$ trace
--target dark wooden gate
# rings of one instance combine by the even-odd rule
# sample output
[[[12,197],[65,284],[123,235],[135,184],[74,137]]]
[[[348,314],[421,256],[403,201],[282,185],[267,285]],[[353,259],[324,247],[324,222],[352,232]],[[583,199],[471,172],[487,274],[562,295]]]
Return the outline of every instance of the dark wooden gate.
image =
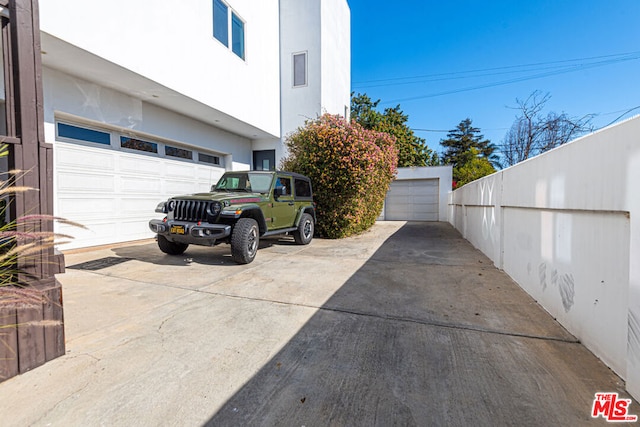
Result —
[[[5,111],[0,141],[9,145],[9,167],[26,172],[18,178],[16,184],[39,190],[17,194],[11,204],[10,211],[12,219],[25,215],[42,214],[53,215],[53,160],[53,146],[44,142],[44,129],[41,57],[38,0],[0,0],[0,18],[2,25],[2,54],[5,94]],[[29,289],[41,291],[44,297],[39,305],[25,304],[0,305],[0,381],[27,371],[65,353],[62,300],[62,290],[54,275],[65,267],[63,259],[54,255],[53,249],[46,249],[37,254],[35,263],[31,257],[29,263],[22,259],[18,260],[19,267],[28,271],[29,275],[24,277]],[[41,231],[52,231],[53,224],[43,221]]]

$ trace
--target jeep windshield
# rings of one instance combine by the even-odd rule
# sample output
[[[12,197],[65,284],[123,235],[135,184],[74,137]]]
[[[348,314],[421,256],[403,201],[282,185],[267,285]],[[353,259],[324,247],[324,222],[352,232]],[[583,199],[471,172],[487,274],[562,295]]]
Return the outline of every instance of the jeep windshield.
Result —
[[[243,172],[239,172],[237,173],[226,173],[219,181],[213,189],[215,191],[239,191],[263,193],[269,192],[273,176],[272,174]]]

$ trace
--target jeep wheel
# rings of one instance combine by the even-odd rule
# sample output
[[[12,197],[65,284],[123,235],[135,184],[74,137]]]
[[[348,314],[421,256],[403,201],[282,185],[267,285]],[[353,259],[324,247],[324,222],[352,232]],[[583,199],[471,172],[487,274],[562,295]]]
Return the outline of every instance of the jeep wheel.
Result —
[[[157,242],[160,249],[163,252],[170,255],[179,255],[185,252],[189,245],[183,243],[171,242],[161,235],[157,235]]]
[[[233,260],[239,264],[247,264],[253,261],[257,253],[259,242],[259,231],[257,222],[253,219],[249,218],[240,218],[237,222],[234,228],[231,240],[231,251]]]
[[[302,245],[306,245],[310,243],[313,237],[314,231],[314,225],[313,218],[307,213],[302,214],[298,228],[293,234],[296,243]]]

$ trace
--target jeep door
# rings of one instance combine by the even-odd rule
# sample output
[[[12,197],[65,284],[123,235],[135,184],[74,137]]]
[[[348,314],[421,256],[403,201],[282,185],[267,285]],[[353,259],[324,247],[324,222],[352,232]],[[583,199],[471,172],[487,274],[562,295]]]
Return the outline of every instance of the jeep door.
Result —
[[[295,202],[294,204],[292,181],[291,177],[287,176],[278,175],[274,187],[274,201],[272,211],[273,225],[273,229],[293,227],[296,215]]]

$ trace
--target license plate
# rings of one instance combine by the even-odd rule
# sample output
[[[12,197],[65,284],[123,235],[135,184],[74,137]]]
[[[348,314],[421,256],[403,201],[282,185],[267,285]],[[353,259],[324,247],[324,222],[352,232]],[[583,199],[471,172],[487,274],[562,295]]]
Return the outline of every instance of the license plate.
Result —
[[[170,233],[173,234],[185,235],[185,227],[182,225],[173,225],[170,229]]]

